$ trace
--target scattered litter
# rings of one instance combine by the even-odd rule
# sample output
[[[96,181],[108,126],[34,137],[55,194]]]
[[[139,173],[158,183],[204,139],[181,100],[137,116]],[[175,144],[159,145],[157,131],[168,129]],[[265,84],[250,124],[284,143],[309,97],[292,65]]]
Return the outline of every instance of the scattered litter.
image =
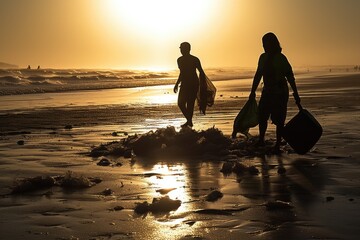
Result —
[[[225,174],[230,174],[233,170],[234,163],[232,162],[225,162],[222,167],[220,171],[221,172],[223,172]]]
[[[101,192],[102,195],[107,196],[113,195],[114,191],[113,192],[110,188],[106,188],[105,190]]]
[[[130,149],[126,149],[128,150],[125,150],[123,154],[124,158],[131,158],[132,156],[132,150]]]
[[[269,201],[264,204],[266,207],[266,209],[271,211],[272,210],[279,210],[292,209],[293,207],[289,202],[279,201],[281,200],[277,200],[275,201]]]
[[[63,176],[39,176],[17,180],[15,181],[12,189],[11,194],[21,194],[40,190],[48,188],[55,186],[59,186],[65,188],[79,189],[80,188],[87,188],[92,186],[101,182],[103,180],[100,178],[89,178],[82,176],[75,176],[74,172],[69,171]],[[49,193],[53,193],[50,191],[46,192]],[[50,195],[46,194],[44,195]]]
[[[250,208],[248,207],[240,207],[236,208],[220,209],[203,209],[195,210],[194,213],[203,214],[220,215],[233,215],[233,212],[239,212],[244,211]]]
[[[112,209],[115,211],[120,211],[124,209],[124,207],[120,206],[116,206]]]
[[[240,175],[240,174],[244,174],[248,169],[248,167],[242,163],[238,162],[236,162],[233,167],[232,171],[237,174]]]
[[[136,203],[136,206],[134,210],[137,214],[145,214],[149,212],[154,213],[164,213],[168,212],[173,211],[179,208],[181,204],[181,200],[173,200],[168,197],[169,196],[163,196],[165,197],[158,198],[154,198],[151,204],[149,204],[146,200],[142,203]]]
[[[109,166],[111,163],[108,159],[104,158],[100,160],[97,164],[97,165],[102,166]]]
[[[60,177],[59,185],[64,188],[70,188],[74,189],[83,188],[87,188],[92,186],[96,184],[96,183],[89,178],[82,176],[76,176],[73,172],[69,171],[65,174],[65,176],[61,178]]]
[[[112,155],[117,156],[122,156],[126,158],[132,158],[133,156],[144,157],[171,156],[208,156],[212,156],[223,159],[232,159],[245,156],[250,157],[269,155],[274,154],[269,150],[273,147],[274,140],[267,140],[264,147],[260,148],[256,146],[256,138],[251,138],[247,139],[243,138],[239,138],[233,139],[225,135],[218,129],[214,127],[204,130],[199,131],[189,128],[181,128],[178,132],[173,125],[165,127],[139,135],[131,135],[123,134],[128,137],[119,140],[93,147],[89,155],[92,157],[96,157]],[[228,169],[224,169],[225,174]],[[284,151],[287,152],[284,145]]]
[[[164,189],[159,189],[155,191],[163,195],[169,193],[169,192],[174,190],[177,188],[162,188]]]
[[[225,210],[217,209],[202,209],[194,211],[196,213],[203,214],[220,215],[233,215],[233,213],[229,211]]]
[[[283,167],[279,167],[277,171],[278,173],[278,174],[282,175],[286,173],[286,169]]]
[[[326,197],[326,201],[329,202],[335,200],[335,198],[331,196],[327,196],[329,197]]]
[[[250,166],[249,168],[248,166],[248,172],[252,175],[258,175],[259,174],[259,170],[254,166]]]
[[[143,214],[147,214],[150,210],[150,206],[148,202],[146,201],[145,201],[141,203],[136,203],[136,205],[135,210],[134,208],[135,213],[142,215]]]
[[[20,180],[16,181],[11,193],[14,194],[24,193],[32,191],[39,190],[46,188],[50,188],[50,187],[54,186],[56,181],[54,177],[44,176],[38,176],[36,177],[31,178],[27,178]]]
[[[210,201],[213,202],[218,200],[223,197],[223,193],[219,192],[221,191],[215,190],[213,191],[207,195],[206,195],[205,199],[206,201]]]

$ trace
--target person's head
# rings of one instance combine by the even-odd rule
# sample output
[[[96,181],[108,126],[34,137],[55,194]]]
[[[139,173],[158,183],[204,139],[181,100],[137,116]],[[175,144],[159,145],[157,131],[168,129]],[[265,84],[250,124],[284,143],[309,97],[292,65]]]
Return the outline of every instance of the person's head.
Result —
[[[266,53],[275,54],[275,53],[279,53],[283,50],[282,49],[280,45],[279,41],[275,34],[271,32],[269,32],[264,35],[262,39],[263,47]]]
[[[186,42],[182,42],[180,45],[180,50],[183,56],[184,55],[189,54],[191,49],[191,47],[190,43]]]

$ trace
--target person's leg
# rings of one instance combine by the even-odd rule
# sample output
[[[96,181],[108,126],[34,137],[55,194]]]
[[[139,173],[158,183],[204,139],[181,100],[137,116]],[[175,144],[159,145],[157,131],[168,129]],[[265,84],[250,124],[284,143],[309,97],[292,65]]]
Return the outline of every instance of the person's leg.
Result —
[[[184,95],[183,91],[180,90],[178,97],[178,106],[180,109],[182,113],[186,119],[186,120],[188,119],[187,112],[187,105],[186,107],[187,103],[186,101],[185,94]]]
[[[267,128],[268,124],[268,120],[270,116],[269,107],[269,103],[264,96],[263,94],[260,99],[258,108],[259,124],[259,140],[258,144],[260,145],[264,145],[265,143],[265,135]]]
[[[196,94],[192,94],[194,95],[190,97],[187,102],[187,118],[188,126],[192,127],[193,125],[192,119],[193,117],[195,102],[196,98]]]
[[[267,120],[263,121],[260,121],[259,124],[259,139],[258,143],[262,145],[265,144],[265,135],[267,128]]]
[[[283,124],[280,124],[276,126],[276,142],[275,147],[276,149],[280,149],[281,142],[282,138],[282,133],[284,126]]]
[[[287,94],[279,96],[278,102],[278,106],[272,115],[274,115],[274,117],[273,121],[276,125],[276,143],[274,147],[276,151],[277,150],[280,151],[280,147],[282,139],[282,133],[284,128],[286,116],[287,114],[287,109],[288,95]]]

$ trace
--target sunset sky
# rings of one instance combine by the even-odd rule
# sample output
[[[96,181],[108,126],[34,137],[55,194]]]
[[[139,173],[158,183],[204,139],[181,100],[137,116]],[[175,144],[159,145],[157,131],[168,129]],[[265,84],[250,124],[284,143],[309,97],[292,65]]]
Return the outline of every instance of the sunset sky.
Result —
[[[16,64],[22,67],[29,65],[35,66],[40,65],[45,68],[63,68],[172,69],[177,68],[176,60],[180,55],[179,44],[185,40],[192,44],[192,54],[199,57],[204,67],[255,67],[262,50],[261,37],[267,32],[272,31],[278,36],[285,54],[289,59],[293,66],[360,64],[360,0],[355,0],[0,0],[0,62]]]

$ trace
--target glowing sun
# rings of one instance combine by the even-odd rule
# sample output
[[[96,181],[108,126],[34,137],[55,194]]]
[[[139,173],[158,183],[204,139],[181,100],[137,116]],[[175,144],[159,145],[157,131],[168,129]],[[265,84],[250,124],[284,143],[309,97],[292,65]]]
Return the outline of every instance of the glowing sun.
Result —
[[[112,24],[121,24],[122,27],[128,27],[131,31],[145,34],[156,34],[161,37],[168,36],[177,32],[184,33],[188,31],[193,31],[208,19],[212,10],[214,9],[216,0],[107,0],[103,2],[106,4],[106,11],[114,23]]]

